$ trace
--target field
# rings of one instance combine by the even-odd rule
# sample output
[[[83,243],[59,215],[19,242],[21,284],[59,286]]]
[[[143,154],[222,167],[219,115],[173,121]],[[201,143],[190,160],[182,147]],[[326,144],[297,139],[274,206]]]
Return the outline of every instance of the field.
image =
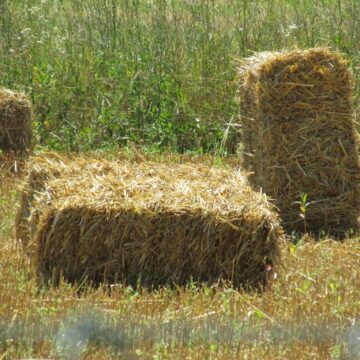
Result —
[[[179,161],[180,154],[187,153],[196,161],[218,166],[237,166],[239,137],[236,74],[237,60],[258,51],[327,46],[341,51],[348,60],[355,76],[354,109],[359,105],[360,2],[356,0],[258,0],[221,0],[217,1],[145,0],[62,0],[2,0],[0,6],[0,86],[28,92],[33,104],[35,117],[34,130],[37,140],[37,151],[48,149],[65,152],[82,152],[95,151],[110,156],[147,156],[164,161]],[[81,359],[359,359],[360,352],[360,238],[345,239],[342,243],[325,237],[317,241],[308,236],[292,235],[281,248],[283,263],[271,288],[262,293],[233,289],[230,284],[220,282],[213,286],[191,282],[185,287],[166,287],[156,290],[115,285],[90,288],[83,283],[71,285],[62,280],[57,288],[38,287],[33,266],[15,239],[14,224],[22,174],[11,172],[8,164],[0,162],[0,360],[26,358]]]
[[[1,247],[0,256],[1,273],[0,294],[0,334],[2,359],[21,358],[122,358],[140,358],[161,359],[165,358],[224,359],[229,358],[260,359],[355,359],[359,354],[360,275],[359,271],[360,245],[359,240],[347,240],[341,243],[326,239],[316,242],[310,238],[293,239],[294,244],[281,248],[284,263],[272,288],[263,294],[237,291],[227,284],[212,286],[190,283],[184,288],[164,288],[154,291],[115,286],[90,289],[81,284],[71,286],[63,281],[58,288],[39,288],[35,282],[34,270],[14,238],[13,230],[20,177],[7,174],[1,176],[0,209],[2,215],[0,226]]]

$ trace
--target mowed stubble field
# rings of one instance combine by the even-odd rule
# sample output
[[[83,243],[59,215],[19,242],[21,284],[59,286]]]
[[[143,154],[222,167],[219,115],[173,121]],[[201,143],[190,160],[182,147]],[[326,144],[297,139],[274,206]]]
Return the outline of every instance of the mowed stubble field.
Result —
[[[95,289],[87,288],[82,284],[72,285],[62,282],[58,288],[42,288],[38,286],[31,263],[14,237],[14,221],[21,177],[3,171],[0,184],[0,211],[1,215],[0,232],[0,259],[1,271],[0,294],[0,335],[2,359],[23,358],[89,359],[134,358],[164,359],[169,358],[188,359],[356,359],[359,355],[360,275],[359,271],[360,251],[360,241],[355,239],[338,242],[328,239],[317,242],[310,238],[304,237],[295,245],[290,242],[282,247],[283,264],[271,289],[261,294],[234,289],[228,284],[209,285],[190,283],[184,288],[164,288],[154,291],[146,289],[134,289],[119,285]]]
[[[239,137],[236,122],[239,110],[235,97],[236,90],[234,59],[252,55],[254,51],[277,50],[285,48],[327,46],[340,50],[348,59],[355,75],[354,108],[358,103],[358,84],[360,29],[360,3],[355,0],[334,1],[272,0],[172,1],[72,0],[24,1],[0,1],[0,86],[28,92],[34,105],[34,130],[39,144],[46,148],[69,151],[110,150],[136,143],[147,152],[170,151],[217,154],[212,163],[218,165],[223,161],[217,156],[236,152]],[[262,294],[253,294],[235,290],[228,285],[207,286],[191,283],[185,288],[165,288],[155,291],[117,286],[109,288],[89,289],[80,284],[72,286],[63,282],[57,289],[37,287],[31,263],[14,237],[14,221],[21,177],[7,172],[7,167],[0,167],[0,359],[26,358],[87,359],[127,358],[230,359],[355,359],[359,357],[360,315],[359,238],[338,242],[327,239],[317,242],[309,238],[295,239],[282,248],[283,264],[271,289]]]

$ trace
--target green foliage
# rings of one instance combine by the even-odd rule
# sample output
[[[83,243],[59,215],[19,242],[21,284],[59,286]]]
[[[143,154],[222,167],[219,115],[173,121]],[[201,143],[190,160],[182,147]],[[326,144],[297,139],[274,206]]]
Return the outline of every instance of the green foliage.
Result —
[[[304,229],[304,233],[308,232],[307,231],[306,214],[307,216],[307,207],[313,202],[309,201],[308,200],[308,195],[305,193],[301,192],[299,197],[300,199],[299,201],[295,201],[294,204],[298,204],[299,206],[299,215],[303,220]]]
[[[5,0],[0,2],[0,86],[28,91],[33,101],[36,117],[35,127],[41,144],[54,149],[73,150],[106,149],[127,145],[129,141],[156,150],[211,152],[233,153],[236,148],[236,127],[228,125],[239,111],[235,98],[236,91],[234,58],[251,55],[253,51],[274,50],[286,48],[328,45],[339,49],[348,55],[357,71],[360,37],[359,23],[360,3],[352,0],[340,1],[331,0],[323,1],[283,0],[260,1],[236,0],[206,1],[158,0],[154,1],[92,0],[37,1],[33,0]],[[225,143],[221,143],[227,128]]]

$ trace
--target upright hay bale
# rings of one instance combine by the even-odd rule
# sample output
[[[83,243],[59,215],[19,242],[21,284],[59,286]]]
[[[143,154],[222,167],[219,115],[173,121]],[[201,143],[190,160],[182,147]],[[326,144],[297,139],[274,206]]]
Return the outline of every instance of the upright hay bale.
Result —
[[[23,94],[4,89],[0,89],[0,149],[5,153],[26,154],[31,149],[32,137],[31,108],[31,104],[27,97]]]
[[[244,163],[253,173],[252,181],[269,196],[273,198],[279,210],[286,230],[309,231],[318,235],[323,229],[341,237],[349,229],[357,229],[360,210],[360,198],[359,194],[360,170],[352,107],[352,97],[353,79],[345,61],[338,54],[322,48],[303,51],[295,51],[288,53],[263,53],[244,61],[239,73],[239,93],[241,109],[242,140],[244,159]],[[307,194],[306,202],[311,203],[306,207],[305,220],[302,216],[299,202],[301,194]]]
[[[143,286],[156,286],[175,283],[183,284],[192,279],[212,283],[220,278],[234,281],[235,285],[259,286],[266,283],[267,276],[266,265],[271,264],[276,267],[279,261],[279,242],[284,238],[278,219],[267,202],[265,195],[255,192],[247,185],[246,178],[238,172],[191,164],[172,164],[144,163],[138,164],[125,163],[114,166],[112,171],[98,175],[86,170],[79,176],[70,174],[50,180],[42,194],[32,206],[39,209],[40,216],[35,219],[36,231],[29,246],[33,249],[33,260],[39,276],[46,280],[52,279],[57,280],[61,274],[71,282],[89,280],[95,283],[120,281],[135,286],[140,281]]]

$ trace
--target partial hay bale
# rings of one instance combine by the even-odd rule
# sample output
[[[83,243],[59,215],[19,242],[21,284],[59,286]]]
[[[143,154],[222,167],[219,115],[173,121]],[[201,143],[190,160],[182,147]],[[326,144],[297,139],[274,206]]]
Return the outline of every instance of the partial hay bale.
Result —
[[[341,237],[351,229],[358,229],[358,219],[360,211],[360,198],[359,194],[360,170],[356,137],[352,107],[352,97],[353,79],[346,63],[339,54],[323,48],[317,48],[304,51],[294,51],[287,53],[262,53],[244,61],[239,71],[239,96],[241,108],[241,115],[243,158],[245,167],[253,172],[252,182],[274,200],[279,210],[284,227],[289,231],[309,231],[315,234],[325,231]],[[301,194],[307,194],[307,202],[311,203],[306,207],[305,220],[301,216],[301,211],[299,202]]]
[[[66,156],[59,153],[47,151],[30,158],[25,167],[26,178],[19,187],[20,199],[15,221],[15,234],[18,241],[27,249],[29,239],[33,233],[36,222],[33,220],[38,217],[39,210],[33,204],[38,196],[44,191],[49,181],[58,177],[81,176],[86,172],[93,175],[98,175],[112,173],[113,175],[121,162],[126,161],[137,163],[136,159],[130,160],[129,154],[123,153],[116,154],[116,161],[110,156],[111,161],[102,157],[95,157],[95,153],[90,156],[77,154],[73,155],[67,154]],[[162,154],[162,157],[155,157],[156,161],[169,163],[205,163],[211,165],[214,163],[214,159],[209,156],[194,156],[170,154]],[[238,166],[240,161],[236,158],[223,159],[230,166]]]
[[[35,230],[36,224],[40,209],[34,205],[39,197],[46,189],[48,183],[52,180],[60,177],[81,176],[86,172],[95,176],[101,174],[107,173],[114,170],[116,166],[116,162],[110,162],[103,159],[99,161],[93,158],[86,156],[76,156],[76,161],[73,161],[74,157],[70,156],[64,156],[58,153],[52,152],[43,152],[45,153],[30,158],[27,164],[25,179],[21,185],[19,190],[20,194],[20,199],[15,221],[15,233],[17,240],[21,242],[26,249],[30,238]]]
[[[5,154],[0,154],[0,172],[1,176],[10,176],[14,178],[19,177],[24,173],[24,169],[26,168],[27,157],[25,157],[19,156],[13,153],[3,153]]]
[[[40,216],[34,219],[36,230],[29,245],[32,250],[35,267],[40,278],[57,281],[62,274],[70,282],[81,282],[85,279],[94,283],[119,281],[134,286],[140,281],[141,285],[150,287],[168,284],[184,284],[192,279],[196,281],[213,283],[220,279],[232,280],[234,284],[255,287],[266,284],[269,275],[268,268],[277,266],[279,262],[279,242],[283,240],[283,233],[276,214],[272,210],[263,194],[254,192],[247,184],[246,178],[239,172],[192,164],[170,164],[149,163],[133,164],[126,162],[112,166],[113,170],[107,173],[95,174],[90,171],[84,171],[81,176],[67,175],[48,181],[46,188],[33,206],[40,210]]]
[[[32,118],[31,105],[29,100],[25,94],[15,92],[5,89],[0,89],[0,150],[5,153],[26,154],[31,149],[32,139]]]

